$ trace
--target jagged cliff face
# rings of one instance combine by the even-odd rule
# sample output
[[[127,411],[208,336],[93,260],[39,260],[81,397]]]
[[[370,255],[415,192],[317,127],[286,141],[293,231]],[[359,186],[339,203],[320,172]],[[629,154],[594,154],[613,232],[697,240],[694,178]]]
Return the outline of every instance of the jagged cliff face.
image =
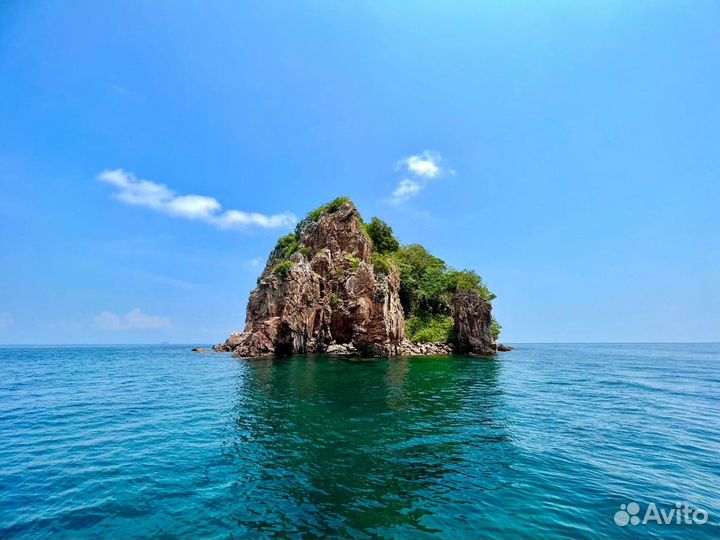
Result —
[[[475,292],[457,292],[453,300],[455,333],[457,341],[456,345],[458,353],[491,354],[495,352],[496,346],[492,337],[492,305]]]
[[[280,248],[273,252],[248,303],[246,325],[243,334],[232,334],[222,348],[236,351],[241,356],[253,356],[315,352],[325,352],[330,345],[350,345],[360,353],[372,356],[390,356],[396,354],[404,336],[404,316],[399,297],[400,277],[394,269],[387,275],[375,273],[371,262],[372,250],[371,243],[364,230],[358,211],[352,203],[347,203],[338,210],[322,216],[318,221],[307,226],[301,235],[298,250],[291,256],[283,274],[272,272],[285,259]]]
[[[305,226],[299,236],[297,249],[287,260],[285,248],[279,244],[270,256],[247,305],[246,327],[242,333],[232,334],[225,343],[215,346],[216,351],[233,351],[240,357],[298,354],[318,352],[341,353],[357,353],[367,356],[383,356],[451,353],[455,347],[451,344],[413,344],[404,338],[405,318],[400,299],[400,276],[393,266],[387,274],[375,272],[372,262],[372,244],[365,231],[360,215],[352,202],[347,202],[338,209]],[[463,293],[455,302],[455,321],[460,351],[487,355],[495,350],[490,331],[491,305],[474,293]]]

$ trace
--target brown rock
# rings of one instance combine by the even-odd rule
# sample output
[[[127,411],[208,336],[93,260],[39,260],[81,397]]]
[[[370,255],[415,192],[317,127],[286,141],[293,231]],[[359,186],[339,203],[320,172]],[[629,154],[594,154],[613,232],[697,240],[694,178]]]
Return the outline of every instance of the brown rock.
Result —
[[[304,226],[297,238],[297,250],[287,259],[286,246],[280,245],[272,252],[247,304],[246,325],[243,333],[232,333],[224,343],[214,346],[213,350],[232,352],[239,357],[256,357],[310,353],[355,354],[384,357],[399,355],[442,355],[456,352],[478,354],[494,354],[496,347],[491,334],[491,305],[476,293],[464,292],[455,295],[454,304],[457,344],[439,343],[414,344],[404,338],[405,317],[400,300],[400,276],[393,265],[387,274],[375,273],[372,263],[372,247],[359,214],[352,202],[347,202],[334,211],[323,215],[315,222]]]
[[[273,251],[248,302],[245,332],[232,334],[224,343],[214,346],[214,350],[235,352],[236,356],[250,357],[327,351],[333,340],[338,345],[352,345],[351,351],[373,356],[391,356],[398,353],[398,343],[404,339],[404,316],[399,297],[400,279],[395,269],[388,275],[376,275],[371,263],[372,247],[354,203],[348,202],[333,213],[327,214],[305,228],[299,239],[300,250],[290,257],[291,267],[282,275],[273,274],[273,269],[285,259],[279,250]]]
[[[495,353],[495,344],[492,338],[491,327],[492,321],[491,304],[475,292],[458,292],[454,298],[455,331],[457,338],[457,352],[484,355],[490,355]]]
[[[330,355],[347,355],[356,354],[355,348],[350,344],[345,345],[343,344],[330,344],[325,352]]]

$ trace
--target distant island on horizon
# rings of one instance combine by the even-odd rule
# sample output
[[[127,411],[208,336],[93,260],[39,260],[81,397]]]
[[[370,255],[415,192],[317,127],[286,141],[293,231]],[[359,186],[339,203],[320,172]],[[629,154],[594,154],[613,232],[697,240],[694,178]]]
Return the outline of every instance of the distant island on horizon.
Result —
[[[213,347],[218,352],[234,352],[237,357],[283,356],[310,353],[380,357],[454,354],[492,355],[512,348],[497,343],[502,326],[492,317],[492,302],[496,297],[474,270],[455,270],[418,244],[401,245],[389,225],[375,216],[366,223],[349,197],[340,197],[310,212],[298,225],[293,232],[280,238],[268,259],[248,302],[245,331],[231,334],[225,342]]]

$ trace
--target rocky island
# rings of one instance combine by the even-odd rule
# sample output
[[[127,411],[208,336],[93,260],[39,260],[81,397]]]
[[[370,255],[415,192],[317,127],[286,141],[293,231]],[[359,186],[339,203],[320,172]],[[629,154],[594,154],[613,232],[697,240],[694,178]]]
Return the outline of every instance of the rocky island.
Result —
[[[418,244],[401,246],[388,225],[376,217],[365,223],[350,198],[341,197],[315,210],[299,223],[294,232],[279,239],[268,260],[247,305],[246,325],[243,333],[232,333],[225,342],[214,347],[215,351],[234,352],[237,357],[279,356],[308,353],[349,354],[377,357],[461,353],[488,355],[509,348],[496,344],[501,327],[492,317],[492,301],[495,297],[487,288],[478,274],[470,270],[453,270]]]

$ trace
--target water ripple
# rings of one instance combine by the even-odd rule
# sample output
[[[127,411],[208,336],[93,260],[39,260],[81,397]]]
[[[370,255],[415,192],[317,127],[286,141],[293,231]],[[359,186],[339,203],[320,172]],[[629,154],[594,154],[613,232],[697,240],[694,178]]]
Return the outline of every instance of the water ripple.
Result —
[[[182,347],[106,347],[0,348],[0,538],[305,538],[309,537],[396,538],[710,538],[719,537],[720,453],[720,345],[647,345],[525,345],[495,361],[443,357],[360,362],[326,357],[241,362],[224,355],[197,355]],[[703,526],[644,526],[620,528],[612,520],[620,504],[634,501],[668,506],[682,500],[709,511],[711,522]]]

